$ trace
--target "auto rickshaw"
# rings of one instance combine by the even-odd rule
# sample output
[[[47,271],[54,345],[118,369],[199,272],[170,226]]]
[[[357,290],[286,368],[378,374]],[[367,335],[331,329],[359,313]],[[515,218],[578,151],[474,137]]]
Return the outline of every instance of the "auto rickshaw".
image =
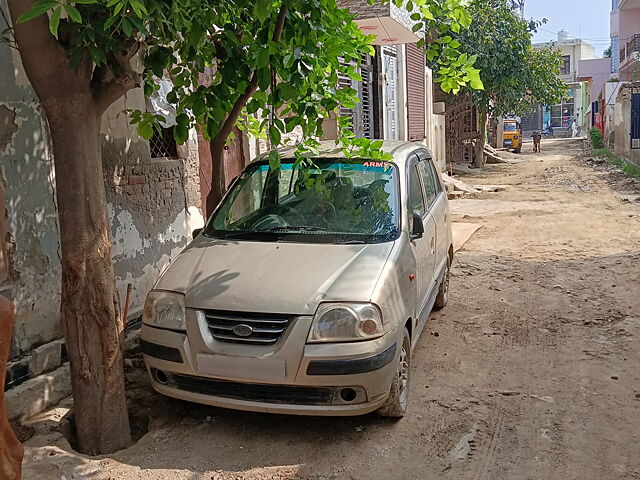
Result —
[[[505,118],[504,120],[503,147],[514,151],[514,153],[520,153],[522,149],[522,134],[521,125],[517,118]]]

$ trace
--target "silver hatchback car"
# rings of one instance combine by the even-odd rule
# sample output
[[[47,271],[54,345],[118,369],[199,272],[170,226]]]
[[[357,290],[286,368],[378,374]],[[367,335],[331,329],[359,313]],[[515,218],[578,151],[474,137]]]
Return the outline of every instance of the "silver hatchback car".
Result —
[[[252,162],[234,182],[202,231],[194,232],[194,239],[162,275],[146,299],[141,336],[142,349],[154,389],[168,396],[215,406],[254,411],[315,415],[358,415],[377,410],[384,416],[401,417],[407,411],[412,353],[433,307],[445,307],[448,298],[449,270],[453,255],[449,208],[442,182],[428,151],[420,143],[384,142],[383,149],[394,157],[389,161],[346,158],[331,142],[302,169],[291,153],[282,152],[281,168],[271,169],[266,158]]]

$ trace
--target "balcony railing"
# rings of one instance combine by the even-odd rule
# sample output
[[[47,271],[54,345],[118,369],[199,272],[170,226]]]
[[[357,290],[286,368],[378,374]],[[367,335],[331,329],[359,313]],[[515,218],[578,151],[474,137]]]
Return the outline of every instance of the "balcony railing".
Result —
[[[640,34],[634,35],[620,51],[620,62],[621,64],[627,61],[627,59],[630,61],[634,53],[640,52]]]

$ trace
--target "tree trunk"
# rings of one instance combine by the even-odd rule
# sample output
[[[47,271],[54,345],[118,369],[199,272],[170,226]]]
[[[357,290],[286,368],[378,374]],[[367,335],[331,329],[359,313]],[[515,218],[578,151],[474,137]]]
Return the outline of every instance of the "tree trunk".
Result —
[[[473,166],[478,168],[482,168],[485,164],[484,149],[486,133],[487,113],[483,111],[480,114],[479,123],[478,121],[479,138],[475,145],[474,152]]]
[[[226,136],[219,135],[211,140],[210,147],[212,162],[212,170],[211,189],[207,198],[206,207],[207,215],[210,215],[217,206],[225,193],[226,187],[224,154],[225,150]]]
[[[89,96],[76,93],[60,98],[42,99],[50,127],[53,145],[62,257],[62,282],[61,313],[71,367],[75,422],[80,449],[87,454],[109,453],[127,447],[131,441],[124,386],[123,361],[124,325],[118,309],[118,299],[111,257],[111,238],[107,212],[100,146],[100,114]]]

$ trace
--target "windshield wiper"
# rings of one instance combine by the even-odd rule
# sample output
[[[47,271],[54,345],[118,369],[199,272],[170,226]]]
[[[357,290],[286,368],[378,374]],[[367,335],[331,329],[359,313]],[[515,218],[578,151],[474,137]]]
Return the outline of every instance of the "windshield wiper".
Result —
[[[311,226],[280,226],[264,230],[259,231],[262,232],[277,232],[298,231],[326,231],[326,229],[321,227]]]

